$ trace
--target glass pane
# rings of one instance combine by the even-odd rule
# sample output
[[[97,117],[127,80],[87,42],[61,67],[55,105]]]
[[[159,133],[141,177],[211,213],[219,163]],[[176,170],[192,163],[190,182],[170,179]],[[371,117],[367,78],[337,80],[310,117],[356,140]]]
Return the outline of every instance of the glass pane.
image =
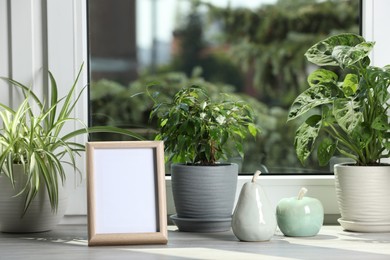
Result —
[[[243,0],[219,0],[199,1],[167,0],[88,0],[89,22],[90,73],[91,77],[90,98],[91,125],[115,125],[136,131],[150,139],[154,139],[156,122],[149,120],[149,112],[153,102],[144,93],[149,82],[160,82],[160,95],[168,99],[179,89],[195,79],[207,81],[209,90],[213,93],[235,93],[251,104],[256,113],[257,121],[263,132],[254,140],[249,137],[244,144],[245,155],[244,159],[230,158],[241,165],[241,171],[251,173],[258,169],[267,169],[271,173],[329,173],[330,166],[319,167],[314,154],[304,166],[297,158],[294,148],[294,136],[298,122],[286,123],[288,109],[298,93],[307,88],[306,78],[309,72],[315,68],[305,60],[304,53],[313,44],[329,35],[344,32],[359,33],[360,9],[360,1],[353,0],[337,1],[311,0],[269,0],[265,1]],[[92,140],[122,140],[120,136],[104,135],[94,135]]]

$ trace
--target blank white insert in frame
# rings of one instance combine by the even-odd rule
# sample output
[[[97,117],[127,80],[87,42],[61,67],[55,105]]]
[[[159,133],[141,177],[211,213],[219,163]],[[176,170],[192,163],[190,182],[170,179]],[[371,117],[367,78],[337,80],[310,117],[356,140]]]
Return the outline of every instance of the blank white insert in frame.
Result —
[[[156,232],[158,224],[156,194],[156,188],[155,152],[154,148],[136,148],[128,149],[124,148],[108,149],[97,149],[93,149],[94,157],[95,187],[96,215],[96,233],[135,233]]]

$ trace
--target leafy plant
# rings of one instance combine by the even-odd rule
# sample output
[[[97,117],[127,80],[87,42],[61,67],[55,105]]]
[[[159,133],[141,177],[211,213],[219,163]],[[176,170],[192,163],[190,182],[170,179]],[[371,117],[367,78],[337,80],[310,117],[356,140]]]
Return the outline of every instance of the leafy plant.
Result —
[[[0,118],[2,122],[2,128],[0,132],[0,160],[1,174],[5,175],[10,181],[11,185],[15,188],[15,180],[14,163],[22,166],[26,181],[24,187],[17,195],[25,194],[24,214],[40,188],[46,187],[52,210],[57,210],[58,204],[58,192],[59,184],[65,180],[66,176],[64,164],[70,164],[77,170],[75,158],[85,149],[85,145],[74,142],[72,138],[82,134],[100,132],[109,132],[127,135],[137,139],[143,138],[127,130],[109,126],[102,126],[88,127],[78,119],[70,116],[72,112],[86,87],[77,93],[76,88],[83,66],[81,66],[75,81],[66,96],[58,99],[58,88],[54,77],[49,71],[50,87],[51,95],[47,103],[41,101],[35,93],[28,87],[12,79],[1,77],[3,79],[21,90],[25,99],[16,110],[0,102]],[[82,128],[66,133],[63,129],[67,122],[79,123]]]
[[[325,165],[336,151],[343,155],[356,161],[356,165],[375,165],[380,164],[381,159],[390,157],[389,149],[390,127],[388,118],[389,100],[390,96],[388,89],[390,82],[390,66],[380,67],[370,66],[370,60],[368,56],[374,46],[374,42],[367,42],[363,37],[353,34],[338,34],[319,42],[308,49],[305,55],[309,61],[319,66],[336,67],[340,68],[339,74],[325,68],[320,68],[311,73],[308,78],[309,88],[299,95],[292,104],[288,117],[288,121],[301,117],[310,111],[312,113],[297,130],[294,144],[299,159],[303,163],[312,151],[321,131],[326,135],[320,140],[317,152],[320,165]]]
[[[258,129],[254,123],[252,111],[248,104],[238,100],[234,100],[225,95],[221,96],[221,100],[212,100],[204,89],[197,85],[193,85],[189,87],[180,89],[176,94],[171,102],[165,102],[159,103],[152,94],[149,93],[155,103],[150,114],[151,118],[158,117],[159,134],[155,138],[164,141],[165,150],[169,153],[171,162],[176,162],[205,165],[214,165],[220,159],[226,159],[232,152],[232,148],[228,144],[233,142],[236,151],[243,157],[243,152],[242,141],[246,138],[249,132],[252,136],[256,136]]]

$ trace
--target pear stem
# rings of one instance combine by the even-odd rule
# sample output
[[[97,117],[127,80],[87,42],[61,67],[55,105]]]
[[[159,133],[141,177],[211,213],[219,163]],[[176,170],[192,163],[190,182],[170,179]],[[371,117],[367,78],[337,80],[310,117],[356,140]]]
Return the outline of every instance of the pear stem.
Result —
[[[300,200],[304,197],[308,190],[304,187],[302,187],[299,192],[298,195],[297,199]]]
[[[254,174],[253,178],[252,176],[252,181],[250,182],[255,183],[258,177],[261,173],[261,171],[257,170]]]

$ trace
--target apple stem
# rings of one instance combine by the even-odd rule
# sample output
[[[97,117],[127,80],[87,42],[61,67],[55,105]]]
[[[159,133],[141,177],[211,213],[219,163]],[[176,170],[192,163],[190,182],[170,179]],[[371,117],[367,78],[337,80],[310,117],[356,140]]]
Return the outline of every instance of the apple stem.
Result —
[[[261,173],[261,171],[257,170],[254,174],[253,178],[252,176],[252,181],[250,182],[255,183],[258,177]]]
[[[307,192],[308,190],[304,187],[302,187],[299,192],[298,195],[297,199],[300,200],[302,199]]]

